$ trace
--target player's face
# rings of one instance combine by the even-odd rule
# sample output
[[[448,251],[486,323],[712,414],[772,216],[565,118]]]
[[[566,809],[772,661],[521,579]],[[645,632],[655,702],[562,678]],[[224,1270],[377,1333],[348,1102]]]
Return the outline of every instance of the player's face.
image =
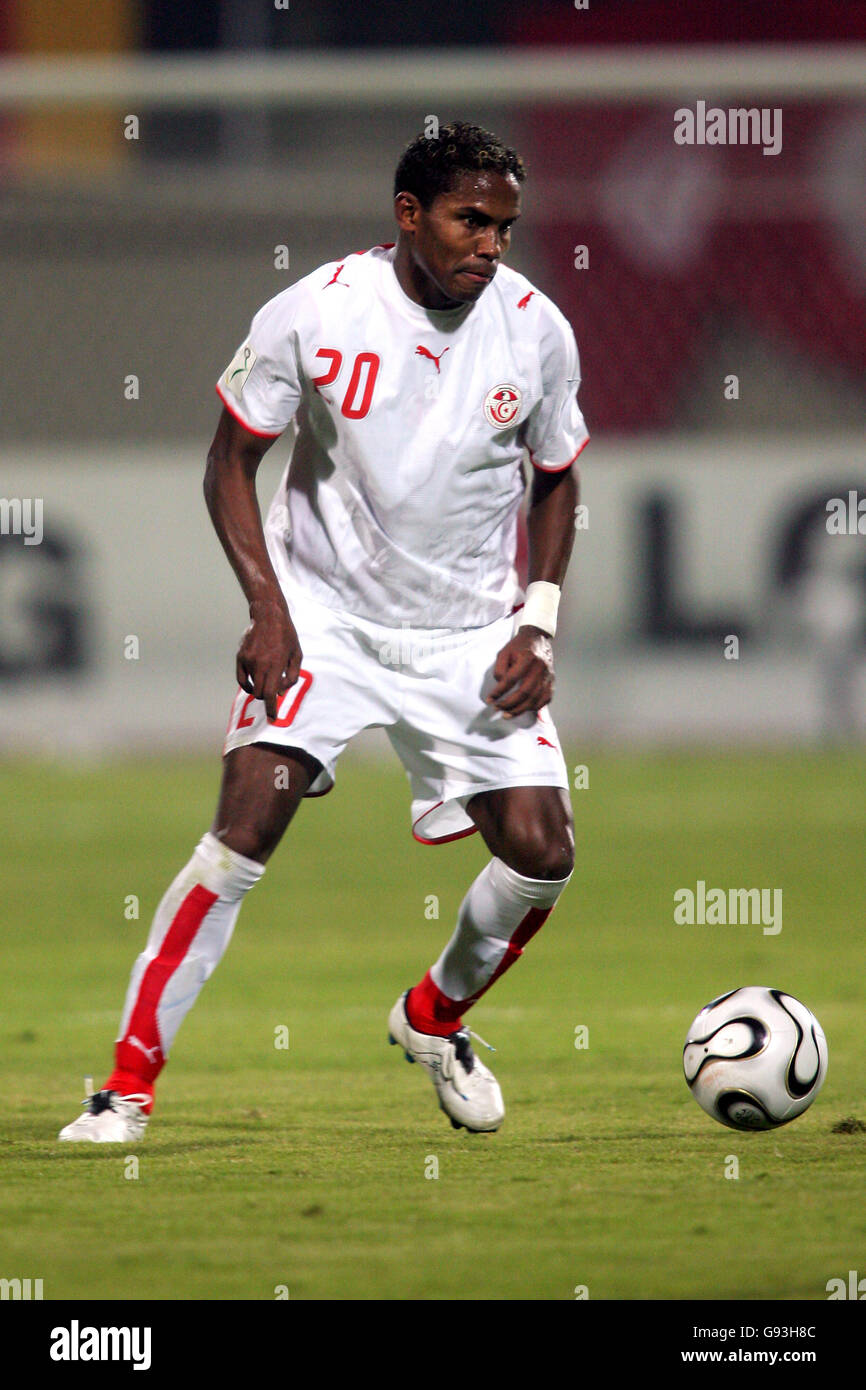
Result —
[[[520,214],[520,187],[514,176],[495,173],[465,172],[449,192],[437,196],[426,211],[411,195],[399,195],[397,202],[397,215],[408,254],[406,268],[411,280],[412,297],[429,308],[447,308],[476,301],[489,284],[509,246],[512,228]]]

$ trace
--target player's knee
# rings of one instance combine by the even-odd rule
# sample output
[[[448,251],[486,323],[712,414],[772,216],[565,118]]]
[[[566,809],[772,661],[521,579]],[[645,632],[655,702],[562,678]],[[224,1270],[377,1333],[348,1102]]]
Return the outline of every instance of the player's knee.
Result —
[[[574,867],[574,850],[573,837],[567,828],[554,841],[546,843],[543,852],[539,857],[534,877],[541,879],[558,880],[570,877]]]
[[[278,834],[269,833],[258,826],[233,823],[232,825],[216,827],[213,832],[216,838],[229,849],[251,860],[264,864],[273,852],[280,838]]]
[[[569,822],[563,819],[551,824],[540,821],[512,826],[507,837],[505,861],[518,873],[525,877],[541,880],[557,880],[567,878],[572,872],[574,865],[574,843],[572,827]]]

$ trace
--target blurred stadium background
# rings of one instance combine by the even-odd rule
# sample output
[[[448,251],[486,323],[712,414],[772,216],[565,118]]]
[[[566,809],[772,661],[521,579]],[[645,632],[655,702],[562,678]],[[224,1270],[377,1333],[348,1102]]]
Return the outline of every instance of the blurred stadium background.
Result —
[[[199,491],[203,461],[218,412],[213,384],[263,301],[323,261],[392,237],[391,175],[400,150],[431,115],[485,123],[524,153],[531,172],[512,258],[572,319],[583,359],[582,405],[594,438],[583,467],[589,527],[579,535],[560,640],[557,721],[573,741],[850,742],[866,736],[866,537],[827,532],[827,499],[866,496],[863,420],[866,403],[866,6],[860,3],[761,5],[720,0],[687,6],[644,0],[520,4],[489,0],[446,10],[429,0],[371,6],[214,0],[175,5],[156,0],[10,0],[0,16],[0,330],[6,353],[0,388],[3,498],[43,502],[42,543],[17,533],[9,508],[0,539],[0,747],[14,753],[218,748],[233,687],[234,649],[247,617],[243,601],[208,522]],[[680,146],[673,139],[675,109],[708,104],[781,109],[783,150],[768,157],[759,146]],[[284,458],[278,444],[266,460],[261,495],[267,503]]]
[[[593,1299],[825,1299],[830,1279],[863,1268],[862,794],[866,735],[866,534],[830,534],[826,502],[866,499],[866,2],[621,0],[480,0],[463,8],[429,1],[251,0],[6,0],[0,8],[0,819],[2,906],[0,1276],[45,1278],[45,1298],[334,1298],[567,1298],[587,1286]],[[576,764],[591,766],[593,796],[574,797],[581,857],[573,888],[525,963],[479,1006],[478,1027],[495,1042],[510,1117],[493,1144],[463,1144],[384,1040],[384,1009],[436,954],[484,850],[475,837],[433,854],[410,841],[401,769],[378,733],[367,738],[339,793],[295,822],[202,1005],[185,1025],[135,1183],[114,1154],[57,1153],[52,1138],[73,1116],[83,1076],[104,1077],[124,983],[154,906],[211,815],[245,605],[205,513],[200,480],[219,407],[213,386],[262,302],[322,262],[392,237],[391,182],[399,150],[431,117],[483,122],[524,153],[531,173],[511,259],[571,317],[582,353],[582,405],[594,438],[581,463],[590,525],[579,533],[557,647],[556,717]],[[679,1072],[684,1030],[707,998],[751,981],[782,986],[814,1008],[831,1043],[828,1087],[807,1117],[773,1136],[734,1136],[697,1111]],[[672,891],[697,882],[784,885],[785,931],[675,927]],[[677,145],[674,112],[697,103],[782,111],[782,147]],[[267,503],[284,461],[279,443],[265,459],[260,497]],[[291,1053],[275,1050],[274,1027],[289,1022]],[[446,1180],[424,1180],[431,1145]],[[743,1181],[725,1181],[733,1141]]]

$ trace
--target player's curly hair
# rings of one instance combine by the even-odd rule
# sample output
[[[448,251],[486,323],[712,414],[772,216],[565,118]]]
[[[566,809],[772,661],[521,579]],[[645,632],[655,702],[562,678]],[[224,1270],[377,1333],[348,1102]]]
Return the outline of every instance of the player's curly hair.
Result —
[[[394,183],[394,195],[404,192],[411,192],[425,209],[429,208],[436,196],[450,191],[460,173],[467,171],[491,171],[504,175],[511,174],[521,183],[527,175],[523,160],[515,151],[505,146],[497,136],[478,126],[462,122],[453,122],[439,128],[436,136],[421,133],[406,148],[397,166]]]

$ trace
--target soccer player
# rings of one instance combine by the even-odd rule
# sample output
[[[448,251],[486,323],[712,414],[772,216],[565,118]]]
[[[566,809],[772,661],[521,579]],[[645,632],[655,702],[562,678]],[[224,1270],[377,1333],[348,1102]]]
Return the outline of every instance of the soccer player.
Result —
[[[153,1106],[154,1086],[185,1015],[228,946],[244,896],[255,885],[303,798],[331,790],[340,752],[362,728],[383,726],[410,777],[414,835],[426,845],[480,831],[492,857],[467,891],[451,938],[422,980],[398,998],[389,1017],[389,1037],[428,1073],[451,1124],[473,1131],[496,1131],[505,1116],[499,1084],[474,1052],[463,1016],[515,961],[550,913],[573,872],[573,833],[566,768],[549,712],[558,599],[573,543],[578,487],[575,460],[589,438],[577,401],[580,363],[572,330],[555,305],[523,276],[502,266],[519,213],[525,167],[517,154],[480,127],[456,122],[412,141],[400,159],[394,182],[398,240],[321,266],[263,306],[217,386],[223,407],[207,462],[204,488],[212,521],[249,603],[250,623],[240,643],[215,822],[162,900],[130,981],[111,1074],[60,1139],[129,1142],[141,1137]],[[285,434],[290,458],[263,528],[254,480],[262,455]],[[526,454],[531,462],[528,586],[523,604],[514,562]]]

